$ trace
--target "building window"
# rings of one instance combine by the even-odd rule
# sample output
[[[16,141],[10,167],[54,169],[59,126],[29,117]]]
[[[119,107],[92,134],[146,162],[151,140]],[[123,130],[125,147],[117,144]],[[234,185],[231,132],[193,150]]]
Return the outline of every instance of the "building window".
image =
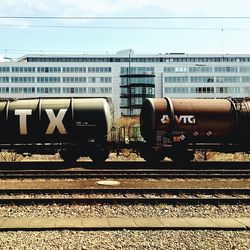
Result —
[[[35,93],[35,88],[33,87],[12,87],[11,89],[11,93]]]
[[[127,67],[121,67],[121,74],[154,74],[154,67],[129,67],[131,68]]]
[[[9,88],[7,87],[0,87],[0,93],[9,93]]]
[[[63,93],[71,94],[75,93],[80,94],[86,93],[86,88],[77,87],[73,87],[71,88],[63,88]]]
[[[94,88],[90,87],[92,88],[88,88],[88,93],[96,93],[101,94],[99,93],[104,94],[111,94],[112,92],[112,88],[110,87],[100,87]]]
[[[8,67],[0,67],[0,73],[3,73],[10,72],[10,68]]]
[[[37,70],[37,72],[42,73],[56,73],[61,72],[61,67],[38,67]]]
[[[250,83],[250,76],[242,76],[242,82],[245,83]]]
[[[183,66],[179,66],[177,67],[164,67],[164,73],[186,73],[187,71],[187,67]]]
[[[250,67],[239,67],[240,72],[243,73],[250,73]]]
[[[216,87],[216,93],[225,93],[227,94],[240,93],[240,87]]]
[[[60,77],[37,77],[37,83],[59,83],[61,82]]]
[[[35,83],[35,77],[11,77],[11,82],[14,83]]]
[[[86,83],[86,77],[63,77],[63,83]]]
[[[143,101],[143,98],[141,97],[132,97],[131,100],[131,105],[142,105]]]
[[[9,83],[9,77],[0,77],[0,83]]]
[[[112,68],[110,67],[88,67],[88,72],[91,73],[110,73],[112,70]]]
[[[187,87],[166,87],[165,90],[166,95],[168,93],[172,93],[170,94],[175,93],[189,93],[189,88]]]
[[[214,93],[214,87],[191,87],[190,89],[190,93]]]
[[[34,73],[35,71],[35,67],[12,67],[11,70],[12,72],[19,73]]]
[[[219,83],[240,83],[240,79],[241,81],[240,77],[236,76],[217,76],[216,78],[216,82]]]
[[[46,94],[54,94],[61,93],[61,91],[60,87],[38,87],[37,89],[37,93]]]
[[[121,80],[121,85],[123,86],[131,84],[154,84],[154,78],[152,77],[122,77]]]
[[[213,83],[214,81],[214,77],[210,76],[191,76],[190,79],[190,83]]]
[[[88,80],[89,83],[112,83],[112,77],[89,77]]]
[[[164,80],[165,83],[187,83],[188,81],[188,77],[165,77]]]
[[[189,67],[189,72],[192,73],[209,73],[213,72],[213,68],[211,67],[201,66],[197,66],[195,67]]]
[[[85,73],[86,71],[86,67],[63,67],[63,72],[66,73]]]
[[[214,72],[217,73],[237,73],[238,71],[238,67],[214,67]]]

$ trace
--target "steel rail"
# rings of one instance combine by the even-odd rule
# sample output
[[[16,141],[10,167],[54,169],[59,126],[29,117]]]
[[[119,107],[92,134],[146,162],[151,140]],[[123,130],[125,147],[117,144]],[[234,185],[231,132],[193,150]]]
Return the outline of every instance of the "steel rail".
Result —
[[[36,204],[95,204],[136,204],[140,203],[147,204],[157,203],[172,204],[188,204],[192,205],[199,204],[226,204],[230,205],[237,204],[250,204],[250,198],[240,198],[236,197],[220,198],[216,197],[204,198],[195,197],[189,198],[177,197],[173,198],[153,197],[154,198],[140,197],[133,198],[129,197],[107,197],[95,198],[91,197],[85,198],[74,198],[70,197],[66,198],[35,198],[6,198],[0,199],[0,204],[24,205],[31,204],[35,205]]]
[[[250,178],[250,170],[201,170],[153,170],[149,169],[133,170],[110,170],[97,169],[93,170],[67,170],[63,171],[47,170],[32,170],[26,171],[22,170],[18,171],[10,170],[6,171],[0,170],[0,179],[20,179],[51,178],[57,178],[55,179],[64,178],[69,178],[73,179],[80,178],[111,178],[109,177],[116,178]]]
[[[233,169],[250,170],[250,162],[245,161],[243,162],[222,162],[217,161],[215,162],[211,161],[207,162],[198,162],[180,163],[176,163],[169,161],[165,161],[157,163],[150,163],[142,161],[141,162],[125,161],[113,161],[101,163],[87,162],[77,162],[73,164],[68,164],[61,161],[27,161],[25,162],[0,162],[0,170],[29,170],[34,169],[38,170],[41,169],[45,170],[66,169],[74,168],[95,169],[162,169],[166,170],[173,169]]]
[[[15,195],[20,194],[37,195],[37,194],[42,196],[48,194],[53,195],[70,195],[78,193],[79,194],[88,194],[88,197],[81,198],[67,197],[62,198],[54,197],[41,197],[43,198],[33,197],[26,198],[10,197],[0,198],[0,204],[13,204],[17,205],[38,204],[93,204],[97,203],[102,204],[136,204],[140,203],[147,204],[159,203],[170,204],[243,204],[250,204],[250,189],[160,189],[162,188],[154,189],[146,188],[127,189],[118,188],[114,189],[12,189],[0,190],[0,195]],[[162,195],[178,195],[183,197],[162,197]],[[107,197],[96,197],[97,194],[107,195]],[[148,195],[154,195],[156,194],[160,197],[148,197]],[[212,195],[215,197],[201,197],[205,195]],[[121,195],[124,197],[110,197],[116,195]],[[230,197],[221,197],[224,195],[230,195]],[[131,196],[141,195],[139,197],[131,197]],[[184,197],[190,195],[195,197]],[[248,197],[242,197],[241,195],[244,195]]]
[[[185,195],[201,195],[199,194],[210,195],[223,194],[230,195],[234,194],[235,195],[250,195],[250,189],[240,188],[123,188],[113,187],[107,188],[79,188],[78,189],[72,188],[59,188],[53,189],[43,188],[23,189],[25,188],[15,189],[0,189],[0,195],[7,194],[7,195],[16,194],[73,194],[77,193],[78,194],[111,194],[109,193],[116,194],[126,194],[130,193],[137,194],[156,194],[160,195],[164,194],[179,195],[187,194]]]

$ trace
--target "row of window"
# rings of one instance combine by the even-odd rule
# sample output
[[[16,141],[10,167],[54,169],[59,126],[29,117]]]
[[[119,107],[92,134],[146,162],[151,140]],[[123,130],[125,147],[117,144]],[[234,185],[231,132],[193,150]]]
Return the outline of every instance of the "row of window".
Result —
[[[32,73],[36,72],[43,73],[56,73],[60,72],[67,73],[86,73],[86,67],[36,67],[0,67],[0,73],[12,72],[19,73]],[[112,68],[110,67],[88,67],[88,72],[93,73],[108,73],[112,72]]]
[[[88,67],[88,72],[95,73],[110,73],[111,71],[111,67]]]
[[[122,110],[121,111],[121,115],[124,116],[139,116],[141,112],[141,108],[136,109],[134,108],[122,108],[122,107],[121,105]]]
[[[121,74],[153,74],[154,72],[154,67],[121,67]]]
[[[229,94],[240,93],[240,87],[201,87],[166,87],[164,90],[165,94],[167,94],[172,93],[170,94],[176,93],[180,94],[189,93],[224,93]],[[246,87],[248,88],[244,88],[244,92],[250,91],[250,88]]]
[[[188,73],[186,72],[195,73],[213,73],[211,72],[220,73],[250,73],[250,67],[232,67],[228,66],[224,67],[214,67],[200,66],[192,67],[178,66],[176,67],[164,67],[164,73]],[[56,73],[60,72],[67,73],[86,73],[86,67],[29,67],[0,67],[0,73],[12,72],[19,73],[36,73],[34,72],[43,73]],[[154,67],[121,67],[121,74],[154,74]],[[112,73],[112,68],[110,67],[88,67],[88,73]]]
[[[10,79],[12,83],[34,83],[35,81],[35,77],[11,77]]]
[[[177,67],[164,67],[164,73],[188,73],[186,72],[195,73],[213,73],[211,72],[220,73],[250,73],[250,67],[232,67],[228,66],[224,67],[210,67],[204,66],[188,67],[182,66],[184,67],[179,66]]]
[[[112,92],[112,88],[110,87],[102,87],[96,88],[92,87],[94,88],[88,88],[88,93],[92,93],[92,94],[96,93],[107,94],[111,94]]]
[[[11,70],[11,72],[15,72],[20,73],[18,72],[23,73],[31,73],[35,72],[35,67],[12,67]],[[10,69],[8,69],[8,72],[10,72]]]
[[[40,87],[36,88],[32,87],[0,87],[0,93],[56,93],[88,93],[92,93],[111,94],[112,92],[112,88],[108,87],[91,88],[87,88],[83,87],[84,88],[76,87],[72,88],[48,87]],[[240,93],[240,88],[238,87],[189,87],[191,88],[185,87],[166,87],[164,90],[165,94],[182,93],[225,93],[227,94]],[[131,100],[131,104],[133,104],[138,105],[143,103],[139,100],[142,100],[142,97],[132,97]],[[250,87],[245,87],[244,89],[244,93],[250,93]],[[129,99],[123,98],[121,100],[124,105],[125,103]]]
[[[85,77],[64,77],[62,79],[64,84],[65,83],[85,83],[87,82],[87,78]],[[110,77],[88,77],[88,83],[112,83],[112,78]]]
[[[136,77],[138,78],[134,77],[122,77],[121,80],[121,85],[123,86],[131,84],[154,84],[154,78],[152,77]]]
[[[125,98],[122,98],[121,101],[121,107],[126,107],[130,105],[130,104],[133,105],[142,105],[145,99],[141,97],[132,97],[130,100]]]
[[[186,67],[164,67],[164,73],[183,73],[188,72],[188,68]],[[192,68],[191,66],[190,68]],[[208,68],[207,66],[206,68]]]
[[[34,82],[41,83],[62,83],[60,82],[67,83],[85,83],[87,82],[87,78],[85,77],[62,77],[62,80],[61,77],[36,77],[38,78],[32,77],[0,77],[0,83],[36,83]],[[89,77],[88,80],[89,83],[112,83],[112,78],[110,77]]]
[[[88,80],[89,83],[112,83],[112,78],[110,77],[89,77]]]
[[[34,82],[41,83],[86,83],[88,79],[88,84],[89,83],[112,83],[112,77],[90,77],[87,79],[86,77],[62,77],[62,79],[59,77],[36,77],[38,78],[32,77],[0,77],[0,83],[36,83]],[[250,76],[245,76],[241,77],[235,76],[221,76],[217,77],[207,76],[201,76],[181,77],[165,77],[164,80],[165,83],[215,83],[213,82],[220,83],[250,83]],[[145,77],[141,78],[121,78],[121,85],[124,86],[131,84],[154,84],[154,78],[150,77]]]
[[[10,68],[8,67],[0,67],[0,73],[10,72]]]
[[[63,83],[86,83],[86,77],[63,77],[62,79]]]
[[[0,83],[9,83],[9,77],[0,77]]]
[[[191,76],[189,77],[185,76],[183,77],[179,76],[177,77],[165,77],[164,80],[165,83],[215,83],[213,82],[220,83],[249,83],[250,81],[250,76],[243,77],[233,76],[219,76],[215,77],[211,76]]]
[[[170,57],[172,56],[166,57],[120,57],[28,57],[20,61],[27,62],[250,62],[250,57],[188,57],[187,55],[183,57]]]
[[[37,77],[37,83],[60,83],[60,77]]]
[[[37,72],[42,73],[56,73],[61,72],[61,68],[59,67],[37,67]]]
[[[132,87],[130,91],[128,88],[121,88],[121,95],[124,96],[131,94],[134,95],[154,95],[155,93],[155,88],[149,87]]]
[[[86,93],[92,93],[111,94],[112,92],[112,88],[101,87],[99,88],[88,88],[82,87],[84,88],[76,87],[72,88],[48,87],[40,87],[36,88],[32,87],[11,87],[13,88],[5,87],[0,87],[0,93],[13,93],[17,94],[24,93],[28,93],[51,94],[66,93],[64,94],[75,93],[79,94]]]
[[[110,77],[65,77],[59,78],[61,77],[36,77],[38,78],[32,77],[0,77],[0,83],[58,83],[86,83],[88,79],[88,83],[112,83],[112,78]],[[240,77],[236,76],[219,76],[215,77],[211,76],[197,76],[183,77],[179,76],[177,77],[165,77],[164,80],[165,83],[215,83],[213,82],[220,83],[250,83],[250,76],[244,76]],[[154,84],[154,78],[150,77],[136,78],[132,78],[134,77],[129,78],[125,77],[126,78],[121,78],[121,85],[124,86],[132,84]]]
[[[86,71],[86,67],[63,67],[62,70],[62,72],[67,73],[85,73]]]

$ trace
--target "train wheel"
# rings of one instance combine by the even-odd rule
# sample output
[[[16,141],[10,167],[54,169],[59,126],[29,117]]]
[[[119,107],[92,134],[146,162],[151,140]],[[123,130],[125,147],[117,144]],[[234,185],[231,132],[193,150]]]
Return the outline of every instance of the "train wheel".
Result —
[[[92,151],[91,152],[89,156],[93,162],[105,162],[106,158],[107,160],[109,156],[109,150],[107,149],[102,148],[100,149],[96,149]]]
[[[193,151],[189,151],[185,150],[187,151],[179,151],[172,154],[171,153],[170,159],[171,157],[172,161],[180,163],[183,163],[192,161],[194,158],[194,153]]]
[[[150,162],[158,162],[162,161],[165,157],[165,154],[161,151],[157,151],[150,149],[148,150],[144,150],[140,152],[140,155],[145,161]]]
[[[60,156],[64,161],[66,163],[75,163],[79,157],[76,153],[73,152],[68,150],[65,150],[60,152]]]

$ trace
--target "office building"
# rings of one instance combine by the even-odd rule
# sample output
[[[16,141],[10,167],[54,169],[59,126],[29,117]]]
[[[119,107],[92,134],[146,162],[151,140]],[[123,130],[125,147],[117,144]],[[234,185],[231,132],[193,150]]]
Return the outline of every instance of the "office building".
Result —
[[[111,98],[115,108],[115,118],[124,115],[138,115],[140,112],[140,108],[145,98],[152,97],[163,97],[167,96],[171,97],[200,98],[248,97],[250,93],[250,54],[239,55],[233,54],[195,54],[173,53],[138,55],[131,50],[125,50],[113,54],[91,55],[86,54],[68,55],[33,54],[24,56],[15,61],[6,60],[0,63],[0,92],[1,98],[58,97],[106,97]]]

